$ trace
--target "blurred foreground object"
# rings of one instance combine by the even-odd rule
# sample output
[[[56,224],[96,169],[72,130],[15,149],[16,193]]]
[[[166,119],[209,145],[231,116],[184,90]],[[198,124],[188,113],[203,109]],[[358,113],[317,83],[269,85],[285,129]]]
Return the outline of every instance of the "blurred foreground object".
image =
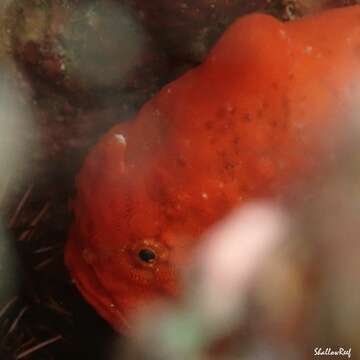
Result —
[[[0,64],[0,202],[4,206],[3,202],[9,194],[7,192],[15,189],[27,180],[31,169],[31,162],[35,153],[38,139],[37,129],[34,124],[31,109],[29,106],[29,93],[28,89],[15,81],[13,69],[10,63],[5,59],[1,59]]]
[[[135,18],[132,10],[122,2],[107,0],[83,0],[79,1],[47,0],[19,0],[7,2],[3,8],[1,33],[6,50],[15,65],[14,77],[18,82],[31,88],[31,96],[26,100],[33,111],[43,149],[38,154],[38,162],[34,165],[40,172],[61,170],[60,177],[77,169],[85,151],[110,127],[114,124],[127,119],[155,92],[168,76],[168,66],[166,56],[158,47],[155,40],[151,38]]]
[[[32,175],[31,165],[36,154],[38,138],[31,110],[28,105],[29,92],[25,87],[15,81],[13,69],[9,60],[1,53],[0,62],[0,318],[5,318],[20,285],[18,259],[13,240],[13,235],[9,230],[13,225],[18,214],[15,210],[14,216],[7,223],[5,215],[7,207],[16,191],[29,181]],[[3,356],[2,348],[6,339],[1,320],[0,322],[0,356]]]
[[[186,270],[186,290],[179,305],[159,304],[143,312],[138,318],[139,322],[132,333],[133,337],[129,344],[129,353],[127,359],[206,359],[205,355],[216,341],[231,335],[234,330],[247,317],[249,292],[253,290],[255,284],[262,275],[267,261],[283,246],[289,230],[289,220],[285,212],[275,204],[262,202],[247,205],[231,214],[228,218],[211,228],[205,235],[194,256],[192,266]],[[158,324],[155,329],[151,329],[154,323]]]
[[[267,15],[246,16],[234,23],[219,41],[204,63],[164,88],[140,110],[133,121],[118,125],[111,129],[90,152],[77,178],[77,195],[73,203],[75,219],[67,243],[65,258],[71,274],[81,292],[100,314],[120,332],[127,332],[137,310],[157,299],[166,298],[177,299],[182,292],[181,271],[186,268],[194,248],[205,231],[235,208],[260,198],[285,199],[294,197],[291,190],[306,181],[309,176],[318,174],[333,157],[333,148],[339,141],[357,106],[359,90],[360,59],[358,51],[360,44],[360,6],[323,12],[319,15],[285,24]]]
[[[291,206],[279,207],[278,203],[254,203],[243,207],[206,234],[202,244],[197,250],[193,265],[188,271],[185,295],[179,304],[159,304],[151,308],[140,317],[133,338],[129,341],[126,359],[151,360],[214,359],[218,360],[239,359],[271,359],[305,360],[316,357],[315,352],[338,352],[337,358],[356,358],[360,350],[358,339],[360,328],[360,284],[359,280],[360,230],[358,219],[360,199],[359,142],[360,137],[359,118],[359,109],[355,109],[353,122],[347,127],[347,134],[333,149],[333,159],[316,179],[310,179],[297,191],[301,194]],[[115,349],[114,360],[118,356]]]
[[[9,11],[15,20],[12,29],[13,49],[18,62],[31,78],[35,79],[34,83],[38,89],[38,83],[43,82],[42,87],[54,87],[66,94],[70,102],[92,106],[104,98],[135,91],[150,91],[157,87],[160,78],[166,74],[166,64],[165,57],[135,19],[130,9],[121,2],[97,0],[90,1],[32,0],[22,0],[15,3]]]

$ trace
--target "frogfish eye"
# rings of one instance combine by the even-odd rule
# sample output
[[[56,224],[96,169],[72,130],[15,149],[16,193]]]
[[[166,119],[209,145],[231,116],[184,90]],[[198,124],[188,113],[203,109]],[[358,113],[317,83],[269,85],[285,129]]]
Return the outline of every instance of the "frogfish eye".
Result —
[[[138,255],[141,261],[148,263],[152,263],[155,260],[156,256],[155,252],[153,250],[147,249],[141,249],[138,253]]]

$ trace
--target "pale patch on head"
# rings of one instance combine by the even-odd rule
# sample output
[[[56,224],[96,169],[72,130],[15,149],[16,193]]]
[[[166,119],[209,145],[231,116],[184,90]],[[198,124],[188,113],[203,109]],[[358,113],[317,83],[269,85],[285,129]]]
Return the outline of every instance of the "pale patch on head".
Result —
[[[116,134],[114,135],[118,143],[124,146],[126,146],[127,143],[126,140],[125,136],[121,134]]]

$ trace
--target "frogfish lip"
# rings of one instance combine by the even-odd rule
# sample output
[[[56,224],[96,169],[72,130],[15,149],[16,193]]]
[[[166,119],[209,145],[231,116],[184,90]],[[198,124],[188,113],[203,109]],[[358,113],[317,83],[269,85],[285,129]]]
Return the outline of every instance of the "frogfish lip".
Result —
[[[117,307],[111,296],[99,281],[93,268],[84,260],[80,246],[77,238],[75,226],[72,226],[65,248],[65,263],[76,286],[89,304],[93,306],[100,316],[102,317],[118,332],[127,335],[130,331],[130,326],[128,321],[122,310]]]

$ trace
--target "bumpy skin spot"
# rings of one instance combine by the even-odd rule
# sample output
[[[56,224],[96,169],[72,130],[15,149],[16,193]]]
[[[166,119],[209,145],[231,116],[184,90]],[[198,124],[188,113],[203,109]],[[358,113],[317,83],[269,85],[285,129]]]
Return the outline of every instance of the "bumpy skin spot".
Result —
[[[133,121],[116,126],[105,135],[89,154],[77,178],[77,194],[74,204],[75,218],[66,247],[66,262],[81,292],[103,317],[121,332],[126,332],[134,310],[161,296],[175,296],[182,290],[178,272],[184,267],[198,238],[211,225],[222,218],[233,208],[253,199],[266,196],[276,197],[285,194],[292,183],[313,174],[323,156],[328,155],[327,146],[332,130],[340,131],[348,116],[360,66],[360,6],[325,12],[316,16],[286,24],[264,15],[247,16],[234,23],[222,37],[203,64],[167,86],[141,109]]]

